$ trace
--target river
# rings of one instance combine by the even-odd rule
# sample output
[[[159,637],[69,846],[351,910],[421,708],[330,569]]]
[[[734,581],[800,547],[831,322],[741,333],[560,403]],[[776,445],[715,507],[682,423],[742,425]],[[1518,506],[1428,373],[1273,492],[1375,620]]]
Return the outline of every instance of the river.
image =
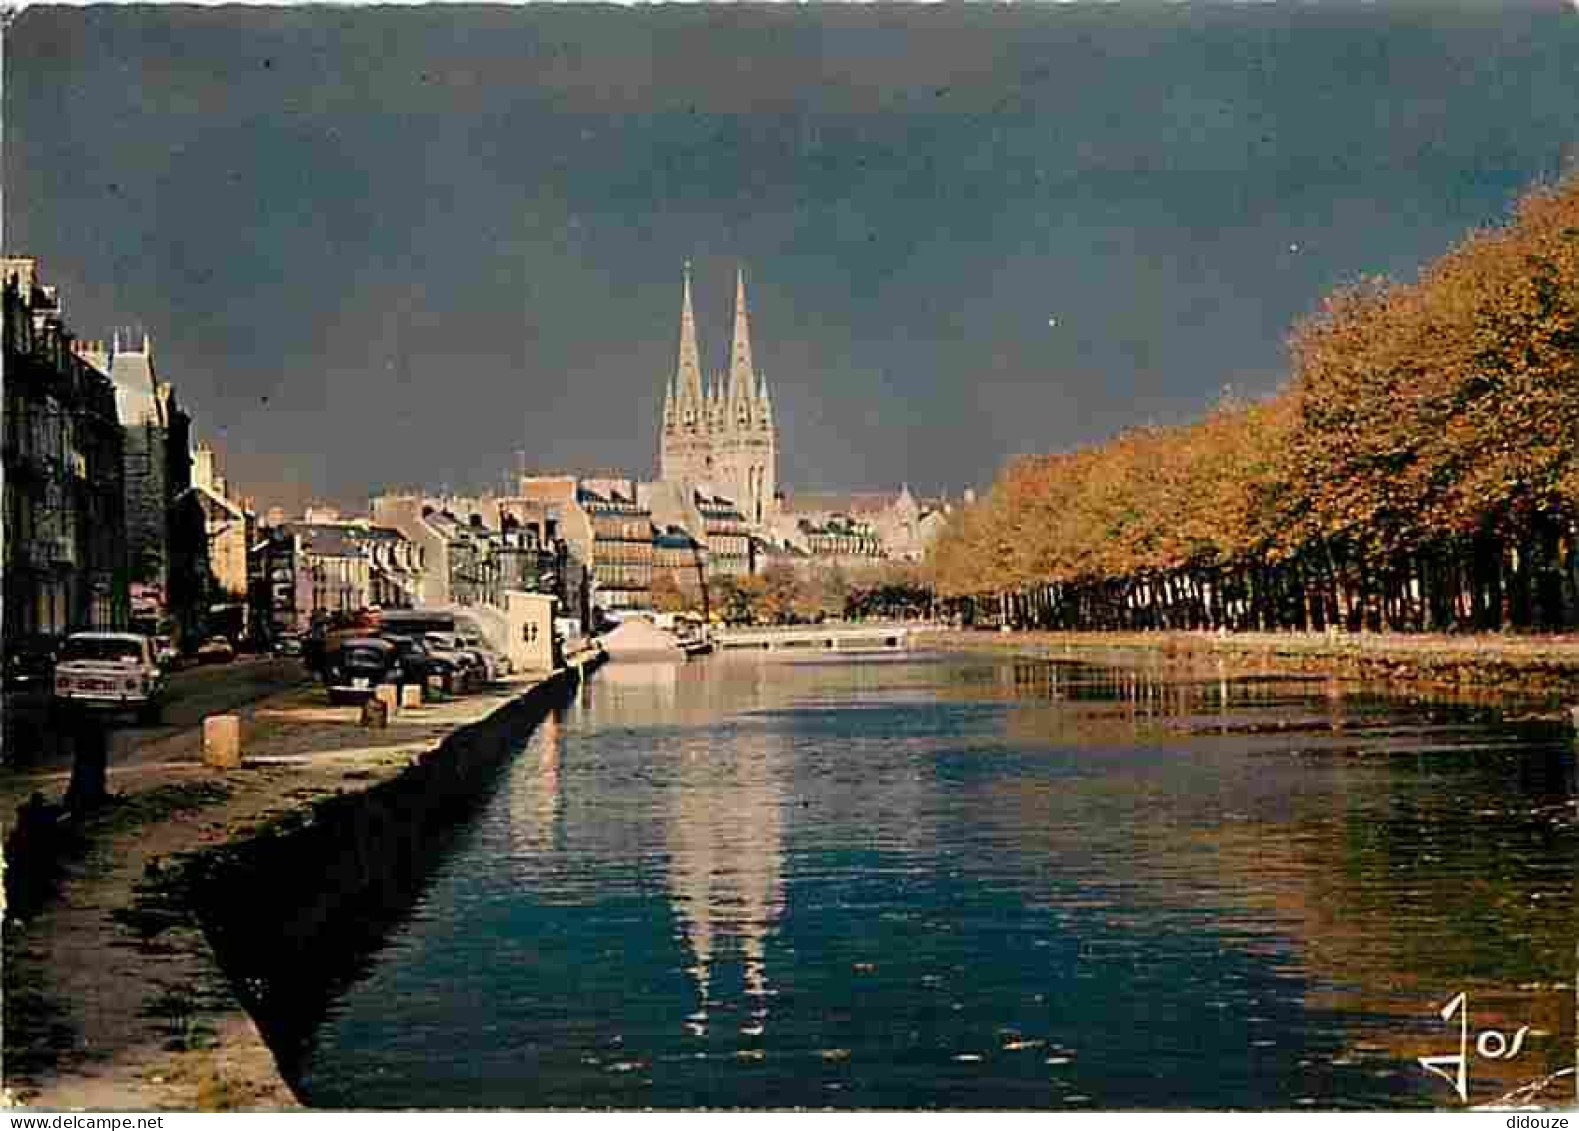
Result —
[[[1386,696],[1319,680],[1205,677],[1068,662],[901,654],[820,661],[720,657],[679,665],[610,664],[587,683],[578,702],[539,725],[437,867],[413,909],[320,1022],[296,1086],[311,1105],[415,1107],[1420,1108],[1459,1106],[1456,1064],[1430,1074],[1416,1058],[1465,1053],[1464,1097],[1479,1104],[1574,1063],[1576,895],[1575,744],[1563,728],[1474,706]]]

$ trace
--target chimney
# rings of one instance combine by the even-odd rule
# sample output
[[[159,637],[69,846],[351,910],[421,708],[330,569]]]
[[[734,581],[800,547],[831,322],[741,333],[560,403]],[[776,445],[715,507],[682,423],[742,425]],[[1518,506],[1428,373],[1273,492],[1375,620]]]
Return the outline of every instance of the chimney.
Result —
[[[224,493],[216,485],[216,481],[213,449],[206,443],[199,443],[193,452],[192,475],[192,483],[216,494]]]

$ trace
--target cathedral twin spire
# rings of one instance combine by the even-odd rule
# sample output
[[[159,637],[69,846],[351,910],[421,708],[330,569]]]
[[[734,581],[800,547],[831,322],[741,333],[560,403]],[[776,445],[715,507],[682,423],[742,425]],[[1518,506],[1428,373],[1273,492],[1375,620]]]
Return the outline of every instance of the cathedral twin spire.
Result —
[[[659,446],[659,479],[675,482],[688,482],[734,502],[750,523],[763,524],[774,513],[777,481],[777,438],[766,380],[758,375],[753,362],[743,272],[738,273],[729,368],[703,383],[688,265],[685,272],[677,369],[666,387]]]
[[[675,377],[665,390],[664,431],[697,431],[705,433],[764,430],[772,428],[772,407],[765,378],[758,378],[753,365],[743,272],[738,270],[730,365],[727,378],[720,373],[708,388],[703,386],[690,283],[690,263],[685,266],[678,364]]]

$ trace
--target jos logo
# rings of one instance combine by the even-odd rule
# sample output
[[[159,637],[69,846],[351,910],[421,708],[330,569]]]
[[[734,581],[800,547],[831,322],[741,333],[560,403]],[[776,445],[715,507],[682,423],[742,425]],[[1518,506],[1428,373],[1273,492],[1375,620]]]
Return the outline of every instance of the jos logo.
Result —
[[[1451,1083],[1461,1102],[1468,1102],[1469,1024],[1467,994],[1461,992],[1449,1001],[1439,1012],[1444,1021],[1451,1021],[1456,1014],[1461,1022],[1458,1054],[1417,1058],[1418,1062],[1425,1070],[1441,1077]],[[1511,1060],[1518,1056],[1530,1026],[1521,1026],[1511,1039],[1499,1030],[1484,1030],[1478,1034],[1474,1043],[1475,1053],[1484,1059],[1495,1060]]]

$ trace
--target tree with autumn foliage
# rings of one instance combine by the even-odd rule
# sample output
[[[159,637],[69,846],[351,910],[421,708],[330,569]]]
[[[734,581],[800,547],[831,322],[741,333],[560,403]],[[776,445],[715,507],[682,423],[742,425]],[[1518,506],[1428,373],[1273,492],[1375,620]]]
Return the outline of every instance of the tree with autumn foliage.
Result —
[[[981,501],[957,510],[926,560],[928,580],[974,620],[1075,628],[1266,628],[1433,629],[1564,628],[1579,624],[1579,233],[1579,178],[1526,195],[1508,225],[1473,233],[1408,283],[1369,279],[1335,292],[1291,333],[1289,379],[1276,395],[1255,403],[1226,399],[1191,425],[1132,429],[1099,446],[1009,460]]]

